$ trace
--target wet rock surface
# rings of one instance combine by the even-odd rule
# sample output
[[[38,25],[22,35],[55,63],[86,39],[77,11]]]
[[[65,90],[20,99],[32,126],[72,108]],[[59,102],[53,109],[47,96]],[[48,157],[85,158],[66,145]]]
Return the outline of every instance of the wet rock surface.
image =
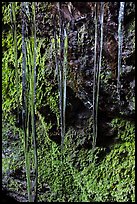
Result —
[[[135,117],[135,109],[134,105],[135,95],[135,54],[134,56],[135,48],[135,42],[134,38],[135,34],[134,25],[134,4],[130,3],[126,3],[124,17],[123,39],[122,56],[122,71],[120,81],[121,81],[120,100],[117,91],[117,81],[118,41],[118,14],[119,4],[117,3],[113,4],[109,2],[109,8],[105,9],[104,24],[104,34],[103,51],[101,73],[100,89],[99,102],[99,132],[97,144],[99,146],[103,145],[107,146],[104,141],[109,138],[112,143],[115,136],[110,125],[107,121],[111,122],[112,118],[119,117],[124,118],[128,120],[134,121]],[[78,120],[79,125],[79,129],[84,130],[83,122],[79,122],[84,120],[84,118],[88,118],[92,117],[93,101],[93,86],[94,52],[94,20],[91,15],[85,15],[85,19],[75,20],[75,31],[70,31],[69,36],[69,45],[70,49],[69,53],[69,78],[67,82],[68,87],[71,87],[70,91],[68,91],[68,99],[71,94],[75,95],[75,98],[73,100],[73,107],[79,107],[79,105],[77,106],[79,99],[81,102],[81,108],[79,109],[75,108],[71,110],[71,115],[81,115],[80,118],[73,117],[73,127],[75,127]],[[71,118],[69,121],[69,116],[67,117],[71,127]],[[132,16],[130,24],[129,21],[129,17]]]

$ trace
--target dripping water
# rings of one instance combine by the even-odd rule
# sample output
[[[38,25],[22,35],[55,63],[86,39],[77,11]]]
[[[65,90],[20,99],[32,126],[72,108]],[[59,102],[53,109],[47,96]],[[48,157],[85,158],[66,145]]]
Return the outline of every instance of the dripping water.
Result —
[[[119,99],[120,101],[120,85],[121,87],[120,80],[121,68],[122,52],[123,35],[123,33],[122,28],[124,16],[124,10],[125,2],[120,2],[120,6],[118,20],[118,68],[117,83],[117,91]]]

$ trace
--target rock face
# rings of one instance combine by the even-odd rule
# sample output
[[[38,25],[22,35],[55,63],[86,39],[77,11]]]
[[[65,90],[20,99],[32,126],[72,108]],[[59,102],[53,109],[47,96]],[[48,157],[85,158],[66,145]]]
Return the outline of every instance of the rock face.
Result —
[[[117,91],[117,81],[118,59],[118,20],[119,8],[120,6],[118,2],[113,3],[108,1],[104,6],[103,43],[103,49],[100,82],[98,117],[99,127],[98,142],[97,140],[98,145],[105,145],[106,137],[109,138],[115,137],[110,125],[111,120],[116,117],[120,117],[134,120],[135,109],[134,105],[135,95],[135,38],[135,6],[133,2],[126,2],[125,4],[123,32],[122,63],[122,68],[120,80],[121,81],[120,100]],[[87,2],[83,4],[83,2],[64,2],[61,7],[61,13],[63,17],[65,26],[69,22],[68,37],[68,53],[67,98],[66,116],[67,130],[70,128],[74,128],[78,134],[82,134],[86,137],[85,129],[90,129],[88,135],[90,135],[89,139],[91,141],[93,124],[92,120],[93,116],[93,92],[94,62],[95,27],[94,17],[95,7],[95,3]],[[59,31],[58,7],[56,2],[49,4],[45,4],[37,3],[36,11],[37,33],[39,37],[49,36],[47,39],[47,46],[50,40],[53,36],[55,26],[54,22],[56,22],[57,35]],[[51,138],[58,143],[60,142],[57,126],[55,125],[55,134],[51,133]],[[97,2],[98,14],[98,33],[100,37],[100,24],[99,18],[100,14],[100,4]],[[49,80],[53,82],[54,65],[50,66],[47,61],[46,66],[51,67],[51,75],[49,75]],[[99,52],[99,46],[100,38],[98,36],[97,52]],[[45,52],[46,46],[45,44],[42,52]],[[50,29],[50,35],[46,33]],[[57,89],[57,81],[56,84],[56,91]],[[55,119],[55,124],[58,122]],[[47,13],[44,18],[45,12]],[[41,22],[42,26],[38,23]]]
[[[99,132],[98,145],[105,145],[106,137],[110,139],[115,136],[109,124],[113,118],[117,117],[121,117],[129,119],[134,120],[135,108],[134,110],[135,87],[135,77],[134,79],[135,72],[134,61],[135,43],[134,36],[135,38],[134,21],[134,3],[126,3],[125,7],[124,20],[123,40],[122,55],[122,66],[121,81],[120,102],[118,99],[117,88],[117,84],[118,50],[118,23],[119,3],[105,3],[104,24],[104,34],[103,51],[101,73],[100,89],[99,102]],[[88,128],[89,126],[88,120],[91,116],[91,122],[92,120],[93,96],[93,86],[94,64],[94,28],[93,9],[92,11],[93,5],[87,6],[87,10],[85,11],[86,7],[83,8],[81,3],[72,3],[79,11],[79,13],[82,13],[82,17],[76,18],[74,22],[73,30],[69,30],[69,74],[67,84],[67,101],[73,94],[73,99],[67,107],[68,111],[66,115],[68,122],[68,126],[71,125],[71,121],[73,121],[73,128],[78,122],[79,126],[79,131],[83,132],[84,128]],[[129,21],[130,15],[132,16],[130,24]],[[71,112],[69,110],[72,105]],[[86,122],[84,122],[86,117]],[[114,10],[113,5],[115,8]]]
[[[97,129],[101,129],[102,125],[106,124],[106,129],[108,130],[109,128],[107,124],[115,117],[122,117],[134,120],[135,109],[134,105],[135,97],[135,39],[135,6],[133,2],[126,2],[125,5],[124,17],[123,34],[122,61],[122,71],[120,80],[121,82],[120,101],[118,100],[117,87],[118,52],[118,25],[119,3],[105,2],[104,7],[103,42],[103,50],[100,81],[99,102],[99,123],[101,126]],[[92,130],[93,126],[92,122],[93,114],[93,97],[94,57],[95,31],[94,11],[95,13],[95,3],[89,2],[64,2],[61,7],[61,13],[63,17],[65,26],[69,23],[68,34],[68,48],[67,93],[67,102],[66,117],[67,129],[70,127],[75,129],[79,122],[79,127],[77,131],[85,132],[85,129],[90,128],[90,135],[92,135]],[[46,37],[46,40],[41,48],[41,54],[45,53],[50,41],[54,36],[54,30],[56,25],[57,34],[59,34],[59,30],[58,7],[56,2],[52,3],[42,3],[38,2],[36,5],[36,19],[37,37],[40,38]],[[49,107],[44,105],[40,110],[42,116],[48,107],[49,116],[48,120],[50,120],[50,115],[52,119],[53,117],[52,124],[54,123],[54,133],[51,133],[53,140],[60,143],[59,135],[58,132],[56,116],[50,111]],[[53,84],[53,89],[57,91],[57,80],[54,80],[55,65],[51,56],[50,55],[50,60],[47,60],[45,66],[49,68],[48,78],[49,82]],[[100,22],[99,18],[100,14],[100,3],[97,3],[98,13],[97,12],[98,20],[98,35],[97,52],[99,52],[100,32]],[[104,132],[105,137],[112,135],[113,130]],[[98,137],[98,145],[100,145],[100,140]],[[101,133],[99,137],[103,138]],[[19,14],[20,19],[21,21],[21,17]],[[29,22],[27,22],[29,27]]]

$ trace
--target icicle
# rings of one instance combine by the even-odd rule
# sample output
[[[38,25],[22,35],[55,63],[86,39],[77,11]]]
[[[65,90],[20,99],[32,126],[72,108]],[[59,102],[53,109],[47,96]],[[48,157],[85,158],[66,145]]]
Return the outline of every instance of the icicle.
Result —
[[[30,162],[29,153],[28,140],[27,123],[28,125],[27,116],[28,115],[27,108],[27,89],[26,72],[26,43],[25,38],[27,30],[25,22],[25,13],[26,3],[24,2],[22,2],[22,52],[23,56],[22,61],[22,103],[23,107],[22,114],[22,119],[24,134],[24,142],[25,146],[24,150],[25,154],[25,160],[26,170],[27,184],[28,198],[29,202],[32,202],[31,191],[30,171]]]
[[[64,135],[65,133],[65,120],[66,106],[66,78],[67,64],[67,56],[68,44],[68,40],[66,30],[64,27],[64,39],[65,37],[64,42],[64,60],[63,75],[63,121]]]
[[[93,148],[95,148],[96,144],[98,128],[98,109],[99,93],[100,77],[101,64],[102,58],[102,54],[103,38],[103,27],[104,11],[104,4],[105,3],[101,2],[100,21],[100,28],[101,32],[100,37],[100,48],[99,59],[99,63],[98,65],[97,56],[97,24],[97,10],[95,10],[95,43],[94,66],[94,78],[93,95]],[[95,9],[97,9],[96,6],[98,5],[95,5]]]
[[[99,103],[98,105],[99,97],[99,93],[100,77],[101,64],[102,60],[102,54],[103,38],[103,27],[104,11],[104,2],[101,2],[101,9],[100,13],[101,11],[100,18],[100,23],[101,29],[100,27],[101,32],[100,39],[100,46],[99,61],[98,71],[97,80],[97,86],[96,101],[96,131],[95,144],[93,145],[96,145],[97,134],[98,130],[97,125],[98,127],[98,107]]]
[[[120,2],[120,6],[118,20],[118,68],[117,83],[117,90],[119,98],[120,101],[120,85],[121,87],[120,82],[121,66],[122,54],[122,50],[123,36],[122,27],[124,16],[124,10],[125,2]]]
[[[32,68],[32,77],[34,81],[35,82],[31,84],[33,85],[32,87],[33,91],[32,98],[32,104],[31,102],[32,110],[32,119],[31,117],[32,123],[32,130],[33,138],[34,152],[34,156],[35,172],[35,180],[34,184],[35,184],[34,188],[36,189],[34,189],[35,197],[34,202],[37,202],[37,190],[38,170],[37,157],[37,153],[36,136],[36,126],[35,122],[36,124],[35,114],[36,98],[36,30],[35,13],[35,2],[32,2],[32,6],[33,20],[33,36],[32,36],[34,39],[34,48],[33,52],[34,58],[34,66]]]
[[[96,128],[96,80],[97,64],[97,3],[95,3],[95,20],[94,18],[95,22],[95,38],[94,53],[94,72],[93,87],[93,146],[94,148],[96,141],[95,143],[96,139],[95,140],[96,136],[96,131],[97,133]]]
[[[62,182],[62,196],[63,198],[63,193],[64,179],[63,168],[64,160],[63,149],[64,151],[64,146],[65,128],[65,121],[66,103],[66,78],[67,60],[68,40],[66,29],[64,26],[64,24],[61,13],[61,4],[60,2],[58,3],[59,17],[60,32],[60,36],[59,47],[60,55],[61,56],[57,57],[57,50],[56,53],[56,66],[58,70],[58,75],[59,93],[59,102],[60,116],[60,120],[61,138],[61,166]],[[55,34],[54,32],[55,40],[56,38]]]
[[[64,114],[64,99],[63,101],[64,95],[64,72],[63,68],[64,68],[63,64],[64,54],[64,26],[61,13],[60,10],[61,12],[61,4],[59,1],[59,8],[58,6],[59,10],[60,30],[60,57],[59,61],[60,59],[59,66],[59,100],[60,112],[60,116],[61,132],[61,147],[63,150],[64,140],[64,136],[65,132],[64,131],[65,127]]]

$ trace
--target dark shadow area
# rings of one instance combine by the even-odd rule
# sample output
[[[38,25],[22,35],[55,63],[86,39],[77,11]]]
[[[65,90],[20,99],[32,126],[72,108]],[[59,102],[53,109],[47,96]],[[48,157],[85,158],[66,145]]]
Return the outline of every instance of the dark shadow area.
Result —
[[[11,196],[10,196],[8,191],[4,189],[4,190],[1,191],[1,202],[4,203],[13,203],[11,202],[16,203],[19,202],[14,198]]]

